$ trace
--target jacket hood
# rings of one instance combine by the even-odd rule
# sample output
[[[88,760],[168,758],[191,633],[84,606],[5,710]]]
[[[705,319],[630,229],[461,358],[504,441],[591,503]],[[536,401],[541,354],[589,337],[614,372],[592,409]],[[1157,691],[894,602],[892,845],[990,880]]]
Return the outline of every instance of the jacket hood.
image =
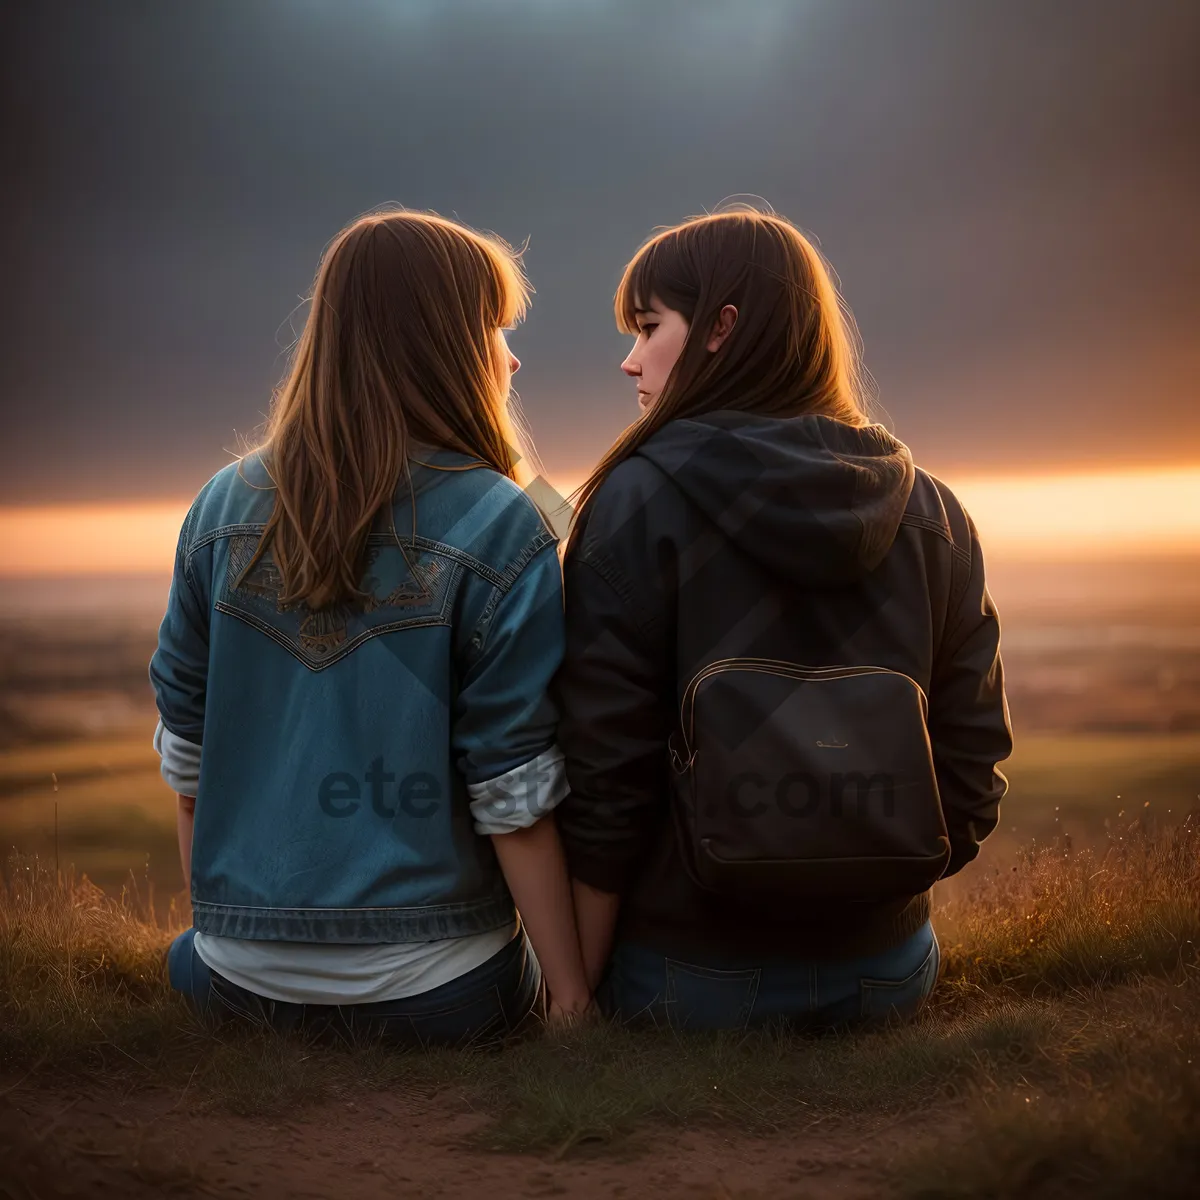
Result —
[[[742,550],[774,574],[804,586],[848,584],[880,564],[893,542],[915,481],[910,450],[879,425],[857,428],[824,416],[774,418],[727,410],[669,422],[637,451],[652,462]]]

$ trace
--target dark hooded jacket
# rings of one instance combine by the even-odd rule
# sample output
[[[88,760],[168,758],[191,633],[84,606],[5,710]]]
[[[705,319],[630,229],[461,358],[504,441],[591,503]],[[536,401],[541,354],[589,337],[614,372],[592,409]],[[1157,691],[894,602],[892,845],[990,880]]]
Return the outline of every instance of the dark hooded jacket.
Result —
[[[775,418],[723,411],[672,421],[612,472],[587,507],[564,563],[567,628],[566,658],[555,682],[570,793],[556,811],[572,875],[598,889],[623,895],[618,937],[695,960],[756,962],[867,955],[899,943],[929,918],[929,893],[876,905],[830,904],[750,918],[701,889],[687,874],[675,839],[667,746],[687,683],[704,665],[729,656],[770,657],[818,667],[868,663],[903,672],[919,682],[929,698],[928,727],[951,851],[947,876],[977,856],[980,841],[995,827],[1006,781],[995,765],[1012,750],[1003,688],[997,614],[985,586],[981,550],[973,525],[948,487],[914,466],[908,449],[879,426],[856,428],[822,416]]]

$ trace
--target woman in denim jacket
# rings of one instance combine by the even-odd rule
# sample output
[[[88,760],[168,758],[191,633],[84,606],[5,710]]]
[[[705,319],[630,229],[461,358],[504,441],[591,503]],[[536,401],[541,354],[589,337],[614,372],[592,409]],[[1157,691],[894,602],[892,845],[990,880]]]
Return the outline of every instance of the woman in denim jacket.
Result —
[[[182,525],[168,607],[150,669],[161,719],[156,736],[164,776],[178,794],[179,841],[195,922],[168,954],[171,983],[213,1018],[239,1014],[282,1027],[364,1030],[406,1040],[454,1042],[512,1031],[535,1007],[544,972],[552,1017],[578,1013],[589,1003],[565,866],[552,812],[567,790],[548,685],[561,660],[564,639],[561,576],[554,535],[516,481],[513,425],[505,412],[515,360],[502,332],[523,315],[529,292],[517,256],[501,242],[432,215],[387,211],[361,218],[338,235],[323,258],[290,372],[275,398],[263,446],[206,483]]]

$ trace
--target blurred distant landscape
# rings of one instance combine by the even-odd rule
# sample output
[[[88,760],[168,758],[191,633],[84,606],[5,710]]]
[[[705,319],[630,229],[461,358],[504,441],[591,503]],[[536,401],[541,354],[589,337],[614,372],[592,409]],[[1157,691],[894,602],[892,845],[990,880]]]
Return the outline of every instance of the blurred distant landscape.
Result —
[[[993,860],[1019,842],[1063,832],[1085,839],[1103,835],[1107,823],[1138,812],[1157,820],[1177,820],[1196,804],[1200,791],[1200,558],[1117,562],[999,562],[989,565],[990,587],[1002,615],[1004,661],[1017,750],[1006,769],[1011,785],[999,830],[986,849]],[[0,846],[71,866],[109,889],[131,880],[167,898],[182,886],[175,847],[173,798],[159,776],[151,739],[156,716],[146,673],[169,583],[164,576],[0,580]]]

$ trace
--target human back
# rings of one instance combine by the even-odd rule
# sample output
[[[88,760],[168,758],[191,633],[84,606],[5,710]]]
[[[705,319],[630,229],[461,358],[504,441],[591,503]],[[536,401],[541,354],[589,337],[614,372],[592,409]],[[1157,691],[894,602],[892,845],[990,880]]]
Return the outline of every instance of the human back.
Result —
[[[926,974],[936,967],[929,917],[929,885],[971,858],[994,821],[1004,779],[993,770],[1009,747],[995,623],[973,527],[948,489],[914,466],[906,446],[868,419],[861,401],[854,341],[821,258],[792,225],[766,213],[732,212],[690,221],[652,238],[629,265],[616,299],[618,323],[638,340],[624,367],[639,389],[643,411],[588,481],[566,559],[568,643],[558,688],[572,795],[560,816],[585,925],[589,890],[621,899],[617,956],[653,952],[709,970],[760,971],[770,962],[806,967],[908,949]],[[624,624],[623,685],[593,664]],[[779,1004],[797,1018],[809,1002],[783,996]]]
[[[350,927],[357,938],[445,937],[491,929],[514,915],[490,845],[473,831],[467,791],[535,757],[554,743],[554,712],[544,697],[529,696],[504,663],[486,664],[472,639],[491,632],[484,615],[521,564],[530,563],[518,597],[545,631],[521,660],[522,670],[551,674],[561,650],[554,619],[558,600],[554,538],[532,504],[512,481],[456,452],[428,450],[410,466],[411,481],[377,517],[365,541],[358,586],[364,598],[319,609],[282,601],[286,584],[272,558],[255,558],[274,500],[260,451],[217,474],[197,500],[184,551],[198,601],[210,609],[204,694],[188,703],[168,682],[163,657],[160,693],[167,728],[200,732],[207,761],[198,781],[192,880],[194,920],[202,934],[305,940],[336,940]],[[499,739],[476,712],[510,691],[522,700],[512,707],[513,734]]]
[[[552,824],[533,830],[564,794],[553,709],[545,690],[561,656],[561,580],[553,534],[514,480],[521,443],[508,408],[513,359],[503,334],[524,312],[529,292],[516,254],[502,242],[430,214],[391,211],[359,218],[330,243],[317,276],[309,316],[258,450],[216,475],[197,497],[181,533],[172,593],[151,670],[160,709],[164,774],[194,800],[194,841],[185,851],[195,918],[194,951],[222,982],[269,1000],[336,1005],[379,1001],[401,1006],[490,969],[526,958],[512,901],[522,887],[563,889]],[[555,927],[544,940],[551,961],[565,947],[562,992],[574,981],[566,932]],[[534,974],[522,968],[515,982],[525,1004]],[[514,870],[504,855],[528,857],[534,871]]]

